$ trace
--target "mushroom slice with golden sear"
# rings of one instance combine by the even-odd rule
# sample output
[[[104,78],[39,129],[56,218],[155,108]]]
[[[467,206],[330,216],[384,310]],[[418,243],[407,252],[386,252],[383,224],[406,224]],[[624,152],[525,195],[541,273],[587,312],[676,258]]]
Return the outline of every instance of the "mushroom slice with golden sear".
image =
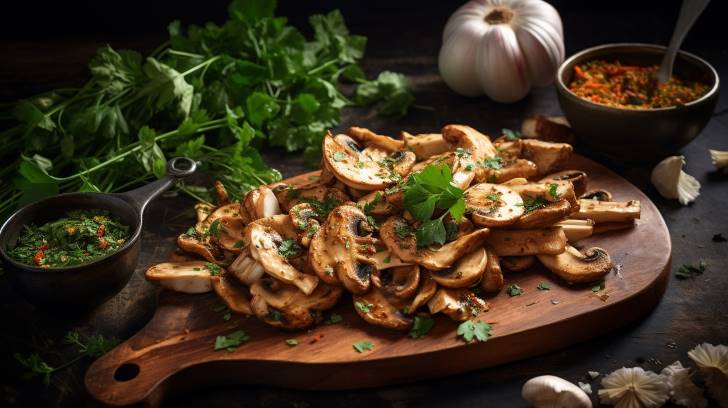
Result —
[[[631,200],[626,202],[604,201],[579,199],[580,206],[579,211],[571,215],[572,218],[583,219],[592,219],[596,224],[612,222],[625,222],[640,218],[641,208],[640,200]]]
[[[223,272],[221,267],[202,261],[188,261],[184,262],[167,262],[158,264],[151,267],[145,272],[146,279],[152,281],[157,282],[162,286],[173,291],[192,294],[206,293],[212,291],[212,285],[210,279],[213,270],[217,273]]]
[[[410,265],[406,266],[402,266],[375,271],[372,276],[372,281],[373,285],[381,290],[389,296],[404,300],[412,298],[415,294],[419,285],[420,269],[418,265]]]
[[[386,294],[381,289],[376,287],[364,294],[354,295],[353,298],[355,310],[364,320],[371,324],[397,330],[408,330],[412,324],[412,319],[403,312],[408,302]]]
[[[573,242],[591,236],[594,232],[594,221],[587,219],[582,220],[580,219],[565,219],[553,225],[562,228],[569,242]]]
[[[310,203],[304,203],[300,203],[292,207],[289,213],[292,223],[295,227],[302,246],[308,248],[311,240],[313,236],[320,227],[319,219],[319,214]]]
[[[486,180],[483,167],[480,165],[485,159],[495,157],[497,153],[495,148],[487,136],[468,126],[454,124],[445,126],[442,130],[442,135],[445,141],[454,146],[456,155],[452,170],[453,170],[453,183],[463,189],[467,188],[474,179],[481,181]]]
[[[476,230],[468,234],[461,236],[450,242],[438,247],[418,248],[414,231],[403,217],[389,217],[380,227],[380,237],[391,253],[398,257],[403,261],[416,263],[430,270],[442,270],[450,267],[465,255],[473,251],[484,242],[490,231],[486,228]]]
[[[584,171],[576,170],[563,170],[543,177],[538,181],[541,183],[552,183],[555,181],[570,181],[572,184],[574,193],[576,196],[580,196],[586,191],[588,180],[588,176]]]
[[[534,265],[536,258],[532,254],[527,256],[508,256],[500,257],[501,266],[506,269],[513,272],[519,272],[527,269]]]
[[[481,226],[492,227],[497,227],[509,225],[515,223],[520,216],[524,213],[523,201],[521,196],[508,187],[489,183],[481,183],[471,187],[465,191],[464,196],[466,207],[472,209],[471,216],[474,223]]]
[[[509,187],[524,198],[524,201],[527,197],[533,199],[537,198],[541,201],[549,203],[557,202],[563,200],[568,201],[574,208],[578,208],[578,201],[576,197],[572,183],[570,181],[554,180],[551,182],[543,182],[533,183],[529,182],[523,183],[520,179],[513,183],[508,183]]]
[[[217,264],[226,264],[226,256],[227,254],[218,247],[210,244],[210,240],[209,236],[202,240],[200,240],[195,236],[185,233],[177,237],[177,244],[179,248],[186,252],[198,255],[208,261]]]
[[[351,137],[346,135],[333,136],[329,133],[324,138],[322,152],[325,165],[335,176],[339,180],[350,187],[364,191],[380,190],[399,181],[403,177],[409,173],[416,160],[414,153],[400,150],[391,151],[373,143],[362,145]]]
[[[295,287],[275,280],[269,277],[265,277],[251,285],[250,289],[251,297],[251,305],[254,313],[259,319],[272,326],[284,329],[304,329],[322,320],[323,316],[322,312],[332,308],[339,300],[343,292],[342,288],[320,283],[313,292],[307,295]]]
[[[373,145],[391,152],[395,151],[402,150],[406,147],[405,142],[385,135],[380,135],[375,133],[369,129],[360,127],[350,127],[347,131],[347,135],[350,136],[365,146]]]
[[[218,233],[216,237],[212,237],[213,242],[214,242],[226,251],[237,254],[241,252],[244,245],[244,236],[245,224],[241,217],[237,216],[225,216],[220,218],[220,225]]]
[[[481,280],[488,264],[488,256],[485,249],[481,247],[476,249],[472,252],[461,259],[457,264],[450,268],[432,272],[432,277],[439,285],[450,288],[462,288],[469,287]]]
[[[249,286],[263,277],[265,271],[263,267],[248,254],[247,250],[238,256],[227,268],[228,272],[235,276],[242,283]]]
[[[273,190],[283,211],[288,212],[296,205],[302,202],[312,204],[317,210],[317,212],[327,212],[337,206],[349,201],[350,197],[342,190],[334,187],[329,187],[318,184],[314,184],[299,188],[294,186],[284,184],[280,184],[273,188]],[[323,217],[328,214],[318,214]]]
[[[230,203],[229,196],[225,188],[223,183],[219,180],[214,181],[214,188],[218,201],[219,205],[225,205]]]
[[[202,222],[198,222],[195,227],[198,236],[202,236],[210,234],[209,227],[217,220],[223,217],[240,217],[239,209],[240,203],[231,203],[215,208]]]
[[[311,266],[317,275],[327,283],[344,285],[349,292],[356,294],[364,293],[369,289],[371,275],[375,267],[375,261],[370,257],[376,253],[377,239],[371,236],[373,229],[369,224],[365,215],[360,209],[352,205],[342,205],[331,211],[327,219],[319,230],[314,234],[309,249],[309,258]]]
[[[520,256],[544,254],[559,254],[565,251],[567,240],[564,231],[560,228],[554,228],[529,230],[492,230],[490,235],[486,239],[487,243],[498,256]]]
[[[418,309],[426,304],[434,296],[437,291],[438,287],[437,283],[432,278],[432,274],[426,270],[421,270],[420,275],[419,282],[416,294],[409,305],[403,310],[407,314],[414,314]]]
[[[546,228],[551,226],[573,213],[575,211],[571,204],[565,199],[550,203],[529,197],[525,197],[524,202],[525,212],[512,226],[519,229],[531,229]]]
[[[538,174],[538,169],[536,164],[530,160],[522,159],[512,159],[504,160],[499,156],[484,160],[482,164],[482,171],[478,181],[486,181],[490,183],[503,183],[516,178],[530,178]]]
[[[545,175],[551,173],[566,165],[572,154],[574,148],[570,145],[565,143],[556,143],[548,142],[532,139],[522,139],[522,152],[523,158],[527,159],[535,163],[538,169],[538,174]]]
[[[205,220],[213,210],[214,210],[215,206],[209,203],[205,202],[199,202],[194,205],[196,216],[196,222],[199,223]]]
[[[265,269],[266,273],[285,283],[293,285],[309,296],[316,288],[319,279],[315,276],[303,273],[292,266],[288,259],[300,255],[301,249],[297,244],[295,230],[288,215],[276,215],[257,220],[247,226],[246,233],[246,240],[252,258],[259,263]]]
[[[539,139],[544,141],[555,142],[568,143],[573,145],[575,140],[575,135],[568,122],[564,116],[544,116],[538,115],[527,118],[522,122],[521,129],[522,137]]]
[[[584,199],[600,201],[605,201],[607,202],[612,201],[612,195],[609,191],[601,189],[597,189],[595,190],[590,190],[585,192],[578,197],[580,199]]]
[[[481,281],[480,282],[480,287],[486,292],[490,293],[499,292],[502,288],[504,284],[504,279],[500,264],[500,259],[493,249],[486,246],[487,256],[487,264]]]
[[[549,255],[543,254],[537,255],[540,262],[553,273],[570,283],[579,283],[592,282],[607,274],[613,267],[609,254],[602,248],[595,247],[580,251],[573,247],[567,245],[566,249],[563,253],[555,255]]]
[[[443,138],[442,134],[423,134],[413,135],[404,131],[401,133],[407,149],[412,151],[415,153],[417,160],[424,160],[436,155],[444,153],[450,150],[450,146]]]
[[[366,214],[377,215],[379,216],[390,215],[398,209],[394,205],[385,199],[386,192],[378,191],[373,191],[359,198],[357,202],[357,206],[365,211]]]
[[[246,223],[249,223],[258,219],[275,215],[281,214],[281,210],[279,204],[278,199],[271,189],[267,186],[261,186],[256,189],[249,191],[246,195],[241,204],[240,211],[241,216]]]
[[[489,310],[489,304],[477,296],[469,289],[461,289],[439,288],[435,294],[428,302],[428,307],[431,314],[441,312],[456,321],[464,321],[476,317],[481,313]]]
[[[375,265],[376,269],[381,270],[402,266],[413,265],[413,262],[405,262],[396,256],[392,254],[390,250],[383,250],[378,252],[371,256],[371,258]]]
[[[223,301],[229,309],[233,312],[246,315],[252,315],[253,313],[250,300],[249,290],[235,281],[228,273],[224,273],[210,277],[212,287],[216,293]]]

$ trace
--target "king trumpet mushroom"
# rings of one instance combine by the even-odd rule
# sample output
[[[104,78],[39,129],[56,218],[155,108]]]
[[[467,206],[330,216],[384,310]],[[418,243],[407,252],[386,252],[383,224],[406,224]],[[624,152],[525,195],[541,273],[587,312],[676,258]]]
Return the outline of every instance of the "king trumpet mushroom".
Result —
[[[449,19],[443,32],[443,44],[439,54],[439,71],[446,84],[457,93],[467,96],[487,95],[495,101],[507,103],[517,101],[526,96],[532,85],[543,86],[552,82],[558,67],[565,57],[562,24],[559,14],[552,6],[542,0],[472,0],[459,8]]]

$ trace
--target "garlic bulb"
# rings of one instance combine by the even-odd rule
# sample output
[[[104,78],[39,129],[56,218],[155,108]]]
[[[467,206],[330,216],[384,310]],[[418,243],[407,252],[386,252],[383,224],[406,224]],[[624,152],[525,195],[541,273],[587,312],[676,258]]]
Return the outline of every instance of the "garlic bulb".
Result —
[[[705,377],[710,395],[716,399],[722,408],[728,408],[728,347],[724,345],[715,346],[708,343],[703,343],[688,352],[688,356],[696,363]]]
[[[712,163],[718,170],[728,171],[728,151],[721,151],[717,150],[709,149],[710,154]]]
[[[466,96],[478,96],[484,93],[498,102],[512,102],[522,99],[529,91],[532,85],[541,86],[551,83],[559,66],[564,58],[563,30],[560,16],[552,6],[541,0],[472,0],[459,8],[449,19],[443,32],[443,44],[439,54],[439,68],[441,76],[448,86],[456,92]]]
[[[532,406],[538,408],[549,408],[553,407],[568,408],[592,408],[591,400],[582,389],[570,382],[559,377],[548,375],[543,375],[531,379],[526,382],[522,389],[522,397]]]
[[[603,378],[601,382],[602,388],[598,392],[601,404],[613,405],[617,408],[648,408],[661,406],[666,402],[669,397],[669,389],[665,377],[650,371],[645,371],[639,367],[627,368],[623,367],[615,371]]]
[[[703,390],[695,385],[691,379],[690,369],[683,367],[680,361],[675,361],[674,363],[666,367],[662,370],[661,374],[667,378],[667,383],[670,388],[670,399],[678,405],[690,408],[703,408],[707,406],[707,401],[703,395]]]
[[[661,195],[666,198],[677,199],[681,204],[686,205],[695,200],[699,195],[700,184],[693,176],[689,175],[683,171],[685,160],[684,156],[672,156],[663,160],[655,166],[652,172],[651,181]]]

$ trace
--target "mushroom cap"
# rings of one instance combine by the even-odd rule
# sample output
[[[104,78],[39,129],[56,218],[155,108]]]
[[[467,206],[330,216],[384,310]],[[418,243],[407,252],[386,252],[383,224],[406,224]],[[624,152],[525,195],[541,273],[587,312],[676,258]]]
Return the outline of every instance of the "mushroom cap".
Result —
[[[521,130],[522,136],[529,138],[534,138],[546,141],[559,142],[574,144],[575,140],[575,135],[568,122],[564,116],[547,116],[537,115],[525,119],[522,123]]]
[[[389,152],[392,152],[405,149],[406,146],[404,140],[398,140],[388,136],[376,134],[369,129],[360,127],[350,127],[347,131],[347,135],[350,136],[362,144],[367,146],[371,145],[376,146]]]
[[[218,207],[211,212],[209,214],[202,222],[198,222],[195,227],[197,234],[201,236],[207,234],[211,225],[214,221],[219,219],[223,217],[240,217],[240,203],[231,203]]]
[[[500,259],[493,249],[487,246],[486,245],[487,259],[487,264],[481,281],[480,282],[480,287],[486,292],[492,293],[500,291],[504,285],[504,279],[500,264]]]
[[[431,314],[441,312],[456,321],[463,321],[471,319],[488,310],[490,305],[482,299],[476,296],[471,290],[462,288],[458,289],[443,288],[441,287],[428,302],[428,307]]]
[[[565,235],[562,229],[558,227],[551,228],[530,230],[492,230],[490,236],[486,238],[487,244],[491,247],[498,256],[520,256],[546,254],[559,254],[565,251],[567,240]]]
[[[577,210],[565,199],[563,199],[558,201],[549,203],[542,207],[523,214],[512,226],[519,229],[530,229],[547,228],[557,223]]]
[[[215,206],[209,203],[203,202],[199,202],[194,205],[197,223],[204,221],[213,210],[214,210]]]
[[[234,281],[229,273],[209,277],[213,289],[231,311],[241,314],[250,315],[254,314],[250,303],[250,296],[247,288]]]
[[[562,254],[552,255],[541,254],[536,255],[543,265],[555,274],[570,283],[579,283],[592,282],[607,274],[612,268],[613,264],[609,255],[604,249],[596,247],[587,249],[581,252],[568,244],[565,250]]]
[[[450,288],[462,288],[469,287],[481,280],[486,268],[488,261],[488,256],[486,250],[481,247],[468,254],[457,262],[453,267],[438,271],[432,272],[432,278],[440,285]]]
[[[394,216],[388,218],[380,227],[380,237],[389,250],[403,261],[416,263],[430,270],[442,270],[450,267],[463,256],[471,252],[484,243],[490,231],[486,228],[476,230],[468,234],[463,235],[437,248],[417,248],[415,235],[400,236],[397,232],[401,228],[397,225],[408,225],[406,220],[401,217]]]
[[[221,226],[219,236],[213,239],[219,246],[226,251],[237,254],[241,252],[244,244],[244,236],[245,224],[243,220],[240,216],[226,216],[219,218]]]
[[[177,239],[177,244],[179,248],[186,252],[198,255],[208,261],[214,263],[223,265],[227,263],[226,259],[228,254],[221,250],[216,246],[210,244],[210,239],[208,237],[201,241],[196,238],[186,234],[181,234]]]
[[[523,159],[517,159],[513,160],[508,160],[503,163],[501,168],[494,169],[488,168],[484,168],[477,179],[480,182],[484,181],[502,183],[517,178],[530,178],[538,174],[538,169],[536,164],[529,160]]]
[[[324,137],[323,146],[323,158],[326,166],[335,176],[339,180],[350,187],[361,190],[369,191],[382,189],[397,182],[410,171],[416,160],[414,153],[401,151],[392,152],[374,144],[366,145],[363,149],[358,142],[349,136],[340,134],[334,137],[329,134]]]
[[[590,190],[583,193],[577,198],[582,199],[589,199],[599,201],[605,201],[607,202],[612,201],[612,195],[609,191],[602,189],[597,189],[595,190]]]
[[[295,227],[298,235],[298,239],[304,247],[308,248],[311,240],[316,231],[320,228],[319,220],[320,216],[313,206],[310,203],[302,202],[292,207],[289,213],[292,223]]]
[[[272,189],[278,201],[281,208],[284,212],[289,212],[296,205],[303,202],[312,203],[318,203],[325,207],[332,208],[349,201],[350,198],[343,190],[336,187],[327,186],[320,183],[313,183],[302,187],[297,187],[285,184],[279,184]]]
[[[464,192],[464,196],[467,207],[472,209],[471,217],[474,223],[481,226],[490,227],[497,227],[509,225],[515,223],[524,212],[523,200],[520,195],[508,187],[489,183],[481,183],[473,186]]]
[[[355,307],[356,312],[366,321],[371,324],[397,330],[406,330],[410,328],[413,320],[402,311],[407,304],[405,301],[393,296],[389,296],[381,289],[375,287],[365,294],[353,295],[354,304],[364,304],[370,306],[366,308]]]
[[[453,165],[453,183],[463,189],[467,188],[474,179],[481,180],[485,180],[485,169],[477,165],[485,159],[496,156],[497,152],[490,140],[489,137],[468,126],[462,125],[453,124],[443,127],[442,132],[443,139],[456,148],[463,149],[456,156]]]
[[[162,286],[173,291],[192,294],[205,293],[212,291],[212,285],[210,280],[211,274],[204,261],[185,261],[181,262],[167,262],[158,264],[151,267],[144,273],[147,280],[158,282]]]
[[[532,406],[536,408],[552,408],[556,407],[565,408],[592,408],[591,399],[581,388],[574,384],[559,377],[551,375],[543,375],[531,379],[526,382],[522,389],[522,397]]]
[[[279,250],[280,245],[286,240],[297,240],[295,230],[288,215],[276,215],[271,217],[261,218],[248,225],[246,232],[246,239],[251,256],[256,261],[263,267],[268,274],[285,283],[294,285],[307,295],[313,292],[318,283],[318,277],[301,272],[291,265],[289,261]]]
[[[374,286],[378,288],[387,295],[402,300],[406,300],[412,298],[416,293],[419,285],[420,269],[418,265],[408,265],[380,270],[376,270],[371,279]]]
[[[506,269],[513,272],[517,272],[525,270],[533,266],[536,260],[535,256],[531,255],[526,256],[506,256],[500,258],[501,266]]]
[[[450,146],[443,138],[442,134],[437,133],[413,135],[404,131],[401,134],[407,149],[415,153],[417,160],[424,160],[432,156],[444,153],[450,150]]]
[[[252,309],[256,316],[267,324],[284,329],[302,329],[310,326],[322,320],[322,312],[331,308],[337,303],[343,292],[341,288],[329,285],[322,282],[317,285],[314,291],[307,295],[291,285],[287,285],[270,278],[264,278],[252,284],[250,288]]]
[[[420,275],[419,282],[416,294],[407,308],[408,314],[414,314],[418,309],[426,304],[434,296],[437,291],[438,287],[437,283],[432,278],[430,271],[425,270],[421,270]]]
[[[541,183],[551,183],[555,181],[570,181],[573,186],[574,194],[578,196],[582,195],[586,190],[588,182],[588,177],[585,171],[577,170],[563,170],[558,172],[552,173],[545,176],[538,181]]]
[[[538,174],[545,175],[553,172],[566,165],[570,158],[573,152],[573,147],[566,143],[559,143],[547,142],[534,139],[522,139],[522,152],[523,158],[533,161],[536,165],[538,169]]]

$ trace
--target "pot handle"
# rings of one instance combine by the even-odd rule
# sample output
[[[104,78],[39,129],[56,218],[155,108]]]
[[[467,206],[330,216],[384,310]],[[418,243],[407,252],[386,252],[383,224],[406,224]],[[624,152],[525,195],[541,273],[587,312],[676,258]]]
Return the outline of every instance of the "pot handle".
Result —
[[[185,157],[177,157],[170,159],[167,163],[167,175],[163,178],[133,190],[120,194],[138,210],[140,215],[143,213],[148,203],[175,184],[178,180],[189,176],[194,173],[197,167],[197,163],[192,159]]]

